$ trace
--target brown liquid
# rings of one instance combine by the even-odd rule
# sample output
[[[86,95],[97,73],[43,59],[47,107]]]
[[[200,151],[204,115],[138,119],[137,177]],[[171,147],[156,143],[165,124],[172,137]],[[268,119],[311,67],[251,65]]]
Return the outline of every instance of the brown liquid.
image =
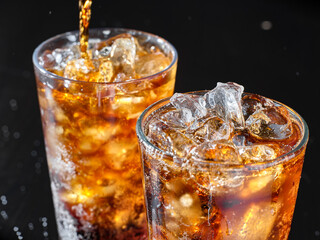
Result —
[[[167,56],[157,47],[148,42],[146,46],[141,46],[138,39],[127,33],[120,34],[103,40],[88,50],[88,30],[91,13],[92,0],[79,0],[80,15],[80,47],[81,57],[78,53],[61,65],[59,61],[53,63],[54,52],[65,51],[69,49],[48,50],[40,57],[43,61],[43,67],[60,76],[79,81],[55,81],[49,84],[37,75],[38,94],[47,151],[47,158],[52,182],[51,186],[54,200],[59,235],[62,240],[88,239],[139,240],[146,239],[147,234],[141,170],[141,164],[138,152],[138,144],[135,132],[135,125],[138,117],[146,107],[154,102],[173,94],[175,78],[176,64],[170,70],[157,74],[168,66],[172,60],[172,56]],[[93,56],[93,51],[99,51],[105,47],[114,47],[114,54]],[[121,57],[130,54],[132,45],[135,53],[132,58],[135,62],[128,62]],[[137,78],[152,76],[147,79],[125,82]]]
[[[214,152],[208,152],[206,160],[202,162],[192,159],[171,158],[150,150],[150,146],[140,144],[144,166],[146,201],[149,235],[149,239],[166,240],[182,239],[195,240],[284,240],[288,237],[296,199],[304,157],[305,147],[287,156],[286,160],[261,169],[251,167],[252,159],[245,158],[243,163],[233,167],[222,163],[214,164],[215,156]],[[246,139],[246,144],[273,144],[277,157],[287,153],[296,147],[302,139],[302,127],[292,117],[292,134],[287,138],[280,140],[258,138],[245,131],[237,131],[230,135],[230,139],[240,135]],[[171,131],[159,123],[154,135],[150,135],[150,126],[170,110],[170,105],[163,107],[149,116],[144,131],[154,138],[150,140],[155,144],[166,138],[163,134]],[[223,153],[226,158],[230,157],[227,151]],[[254,100],[257,95],[248,95]],[[263,132],[265,137],[271,136]],[[159,129],[165,129],[162,133]],[[159,149],[164,145],[158,145]],[[245,109],[249,112],[250,108]]]
[[[92,0],[79,0],[79,34],[80,46],[81,54],[83,58],[87,58],[88,56],[87,50],[88,46],[89,32],[89,26],[91,15],[91,10]]]
[[[57,81],[47,84],[38,76],[37,81],[39,101],[47,151],[47,158],[50,171],[58,227],[61,239],[71,240],[76,239],[112,239],[116,240],[133,239],[146,239],[147,234],[141,170],[141,164],[138,151],[138,144],[135,132],[135,125],[138,117],[146,107],[154,102],[173,94],[175,78],[176,64],[169,70],[153,76],[147,79],[109,84],[101,84],[101,67],[89,73],[84,73],[72,68],[77,62],[84,59],[74,59],[67,63],[68,73],[73,73],[78,81]],[[161,52],[147,54],[145,50],[136,53],[143,58],[153,59],[153,55],[157,57],[152,63],[158,62],[158,67],[166,68],[170,62],[170,57],[165,55]],[[46,69],[62,76],[66,73],[66,69],[56,71],[50,67]],[[87,65],[95,60],[85,59]],[[102,59],[101,64],[109,60]],[[119,73],[116,68],[114,76]],[[45,54],[51,54],[48,50]],[[156,61],[159,57],[161,61]]]

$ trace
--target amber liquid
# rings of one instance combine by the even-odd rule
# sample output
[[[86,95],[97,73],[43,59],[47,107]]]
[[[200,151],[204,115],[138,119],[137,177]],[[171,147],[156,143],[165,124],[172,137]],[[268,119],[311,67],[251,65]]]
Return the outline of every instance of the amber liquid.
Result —
[[[173,94],[174,82],[174,73],[149,80],[149,86],[138,91],[129,92],[119,95],[112,94],[115,89],[96,90],[100,87],[90,83],[72,83],[67,87],[60,83],[53,89],[38,80],[38,92],[47,151],[47,157],[51,176],[53,193],[59,232],[62,239],[146,239],[146,225],[140,161],[135,130],[136,119],[146,107],[156,101]],[[139,83],[122,83],[127,87],[134,90]],[[71,231],[73,238],[69,237]]]
[[[147,239],[147,233],[140,159],[138,151],[138,143],[135,131],[135,125],[138,117],[144,109],[154,102],[173,94],[175,81],[176,63],[160,74],[150,73],[148,78],[110,83],[103,81],[100,67],[89,73],[78,71],[77,64],[83,60],[90,67],[95,60],[82,58],[70,60],[65,69],[54,69],[49,66],[45,69],[65,78],[66,72],[73,73],[78,81],[66,80],[47,79],[36,72],[38,93],[46,145],[47,158],[51,179],[51,185],[55,208],[59,235],[62,240],[91,239]],[[143,50],[136,52],[147,62],[152,61],[164,70],[172,60],[172,56],[165,56],[163,52],[150,53]],[[50,54],[54,51],[47,50],[43,55]],[[115,76],[119,73],[115,68]],[[107,63],[103,59],[101,64]],[[141,62],[137,61],[136,66]]]
[[[92,0],[79,0],[79,34],[80,46],[81,54],[83,58],[87,58],[88,56],[87,50],[88,46],[89,32],[89,26],[91,15],[91,10]]]
[[[288,238],[295,204],[304,157],[305,147],[288,156],[285,161],[266,168],[232,167],[211,164],[207,162],[187,161],[166,157],[151,151],[146,145],[141,144],[142,157],[145,177],[144,181],[146,197],[149,239],[166,240],[180,239],[197,240],[267,240],[271,239],[284,240]],[[278,144],[279,155],[293,148],[301,140],[301,128],[298,123],[293,122],[293,135],[284,141],[264,140],[264,144]],[[247,141],[258,141],[246,135]],[[159,119],[160,111],[151,118]]]
[[[54,52],[66,52],[76,46],[57,46],[58,50],[46,50],[39,58],[43,60],[42,66],[48,71],[65,78],[65,80],[49,78],[36,71],[38,94],[46,145],[46,150],[51,180],[51,186],[55,208],[59,236],[61,240],[94,239],[111,239],[116,240],[133,239],[147,239],[147,227],[145,212],[140,159],[138,152],[138,145],[135,129],[135,125],[138,117],[146,107],[158,100],[172,95],[174,90],[176,63],[164,71],[173,59],[171,54],[166,55],[156,46],[152,47],[158,51],[148,51],[148,46],[138,45],[138,40],[129,34],[123,33],[108,39],[101,39],[100,46],[94,50],[100,50],[107,45],[111,46],[115,41],[122,41],[126,38],[137,42],[137,48],[133,74],[120,80],[115,78],[122,74],[123,66],[116,65],[109,56],[92,57],[92,49],[88,49],[88,30],[91,13],[92,0],[80,0],[80,54],[58,66],[57,62],[52,62]],[[148,71],[151,67],[152,72],[144,71],[146,63]],[[149,77],[143,80],[139,77]]]

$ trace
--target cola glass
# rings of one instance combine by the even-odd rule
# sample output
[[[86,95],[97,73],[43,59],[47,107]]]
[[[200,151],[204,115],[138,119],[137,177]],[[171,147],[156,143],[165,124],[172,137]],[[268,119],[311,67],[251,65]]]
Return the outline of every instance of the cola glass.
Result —
[[[264,98],[261,103],[257,103],[261,97],[253,94],[243,94],[241,102],[246,124],[252,127],[253,112],[263,105],[274,104],[275,108],[268,108],[267,115],[274,121],[278,113],[285,113],[292,123],[290,137],[285,136],[287,130],[275,124],[266,127],[261,135],[268,139],[257,137],[258,131],[249,129],[241,130],[234,124],[236,130],[230,133],[224,129],[221,119],[212,118],[203,121],[205,113],[201,112],[200,105],[206,106],[211,101],[198,101],[198,96],[204,96],[208,91],[192,92],[191,97],[185,98],[181,95],[177,95],[174,99],[180,99],[183,107],[176,110],[168,97],[148,107],[139,118],[136,127],[138,136],[144,175],[144,189],[147,214],[149,239],[166,240],[178,239],[209,240],[227,239],[238,240],[244,239],[248,240],[287,239],[289,234],[293,214],[295,205],[308,137],[308,128],[304,120],[292,109],[276,101]],[[208,134],[210,139],[215,135],[218,140],[207,149],[202,137],[209,127],[216,129]],[[192,117],[195,112],[185,111],[184,107],[194,105],[199,117],[196,122]],[[228,134],[228,139],[221,135],[217,136],[218,128],[223,130],[219,133]],[[280,130],[278,135],[274,132],[268,132],[271,128]],[[279,154],[275,158],[267,160],[272,154]],[[182,116],[186,118],[182,121],[178,118]],[[190,146],[190,141],[197,144]],[[256,127],[260,121],[255,121]],[[242,151],[235,152],[235,148]],[[231,117],[235,118],[234,113]]]
[[[125,37],[129,34],[135,38],[142,46],[156,46],[169,61],[169,65],[150,75],[135,79],[118,80],[111,82],[95,81],[95,77],[90,76],[90,81],[86,81],[86,72],[82,69],[81,81],[61,76],[60,72],[49,71],[45,66],[49,66],[52,62],[52,53],[55,52],[55,62],[63,61],[65,50],[55,50],[70,46],[70,52],[76,49],[79,37],[78,31],[65,33],[54,37],[40,44],[34,51],[33,58],[45,143],[58,231],[60,239],[144,239],[146,235],[146,224],[142,184],[141,165],[139,160],[138,143],[135,132],[135,126],[138,117],[144,109],[152,103],[173,94],[177,62],[177,52],[171,44],[162,38],[155,35],[135,30],[107,29],[90,29],[90,38],[95,45],[98,41],[105,45],[105,40],[120,34]],[[69,74],[73,74],[73,67],[78,67],[80,62],[76,59],[69,67]],[[106,76],[107,69],[96,74]],[[102,55],[108,51],[108,46],[103,51]],[[106,66],[110,66],[110,61],[105,61]],[[117,51],[114,55],[119,54],[118,58],[122,57]],[[124,49],[128,52],[132,49]],[[96,54],[93,50],[90,54]]]

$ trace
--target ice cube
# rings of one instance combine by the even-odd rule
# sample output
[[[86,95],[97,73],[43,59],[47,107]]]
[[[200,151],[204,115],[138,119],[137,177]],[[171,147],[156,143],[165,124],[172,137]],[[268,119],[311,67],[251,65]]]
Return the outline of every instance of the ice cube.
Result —
[[[290,137],[293,131],[292,126],[291,120],[288,111],[283,107],[272,107],[274,108],[269,108],[258,110],[248,117],[246,121],[246,126],[251,134],[256,137],[260,139],[271,140],[284,140]]]
[[[172,179],[171,179],[167,182],[165,184],[166,189],[171,192],[175,194],[176,195],[180,196],[189,191],[191,191],[190,190],[189,186],[188,186],[183,178],[174,178]]]
[[[147,77],[162,71],[163,70],[170,64],[170,60],[161,52],[157,52],[155,53],[147,54],[138,58],[135,63],[135,69],[137,74],[141,77]]]
[[[269,239],[269,236],[274,226],[278,211],[279,211],[279,207],[277,204],[269,202],[262,202],[255,204],[251,204],[247,210],[243,215],[231,212],[225,216],[228,223],[227,228],[223,231],[231,233],[224,236],[224,239],[231,240],[242,240],[246,239],[263,240]]]
[[[136,46],[134,40],[131,38],[117,38],[113,43],[111,47],[110,53],[110,57],[113,64],[117,67],[122,67],[122,71],[127,75],[133,75],[134,71],[134,64],[136,53]]]
[[[110,47],[114,42],[116,39],[123,38],[133,38],[131,34],[125,33],[121,33],[123,34],[119,34],[115,36],[111,37],[104,41],[95,42],[92,47],[95,50],[101,51],[102,49],[106,47]]]
[[[52,69],[54,68],[56,64],[55,57],[53,56],[51,51],[50,50],[46,50],[39,58],[39,64],[45,68],[48,69]]]
[[[251,94],[243,96],[242,101],[242,110],[244,117],[245,120],[247,120],[247,118],[255,112],[266,108],[270,108],[274,106],[273,102],[271,100],[259,95],[254,94]]]
[[[89,118],[86,116],[77,117],[78,131],[75,131],[71,134],[74,134],[74,137],[79,139],[79,144],[78,142],[79,149],[82,153],[87,154],[93,153],[97,151],[112,137],[119,131],[119,127],[117,125],[106,123],[100,120]]]
[[[182,130],[187,128],[188,127],[188,123],[192,122],[195,119],[193,119],[191,111],[187,109],[181,110],[183,109],[179,109],[177,110],[173,110],[163,114],[163,115],[160,116],[161,121],[163,122],[171,128],[180,129]]]
[[[166,220],[170,220],[166,222],[174,221],[180,225],[189,226],[194,226],[200,223],[203,219],[204,214],[201,208],[201,203],[198,195],[194,192],[192,192],[192,188],[185,183],[183,179],[172,179],[166,186],[168,190],[163,196],[164,202],[164,208],[165,208],[164,212]]]
[[[100,146],[102,146],[96,142],[93,142],[86,139],[81,139],[83,140],[80,140],[78,144],[78,148],[82,154],[92,154],[98,151]]]
[[[108,57],[109,55],[110,57],[111,47],[112,46],[107,46],[103,48],[99,51],[98,51],[96,55],[99,57],[104,58]]]
[[[241,171],[233,170],[228,169],[228,165],[225,169],[214,166],[206,172],[202,171],[199,171],[193,174],[194,184],[198,187],[197,191],[201,192],[204,195],[210,195],[215,196],[215,200],[223,201],[231,196],[226,196],[232,194],[232,195],[242,191],[244,184],[245,176]]]
[[[222,162],[230,164],[242,164],[242,160],[238,151],[235,146],[231,143],[226,141],[216,141],[212,142],[205,142],[199,145],[192,149],[190,153],[190,157],[203,159],[206,160],[211,160],[217,162]]]
[[[176,93],[170,98],[170,102],[177,110],[182,110],[181,119],[187,126],[190,126],[195,119],[199,119],[207,115],[207,111],[206,109],[204,100],[201,97],[194,95]]]
[[[104,61],[100,64],[99,69],[99,76],[97,81],[100,82],[112,82],[112,79],[114,74],[113,65],[111,61]]]
[[[77,59],[80,55],[79,51],[75,45],[73,46],[68,47],[70,48],[62,48],[64,49],[58,48],[56,49],[51,53],[55,60],[55,68],[58,69],[64,69],[69,61],[72,60]]]
[[[240,192],[240,197],[243,198],[248,198],[253,199],[256,197],[267,196],[271,193],[271,189],[273,180],[273,175],[268,173],[268,174],[260,176],[255,176],[247,178],[246,181],[244,189]],[[262,192],[264,189],[264,193]]]
[[[208,107],[217,114],[217,115],[225,121],[233,124],[235,128],[244,128],[244,120],[242,112],[241,102],[242,94],[244,89],[243,86],[231,82],[227,83],[222,83],[218,82],[216,88],[215,88],[204,95],[204,98]]]
[[[250,200],[257,198],[263,199],[264,197],[267,199],[282,186],[284,177],[283,171],[283,167],[282,165],[278,165],[278,166],[271,167],[264,170],[258,172],[246,178],[243,190],[239,192],[240,194],[239,193],[240,198],[245,199],[252,199]]]
[[[76,80],[83,81],[96,81],[98,73],[97,68],[95,64],[96,62],[92,60],[81,58],[80,59],[76,59],[69,61],[66,65],[64,72],[64,77]]]
[[[115,77],[114,82],[123,82],[128,79],[125,73],[118,73]]]
[[[230,133],[232,129],[231,128],[229,124],[224,122],[223,120],[218,117],[212,117],[205,119],[203,125],[195,130],[192,134],[195,138],[201,142],[210,140],[211,141],[215,141],[225,139],[225,140],[229,139]]]
[[[149,130],[147,136],[150,141],[154,144],[161,149],[174,154],[179,157],[185,157],[194,146],[196,145],[193,140],[189,138],[176,129],[170,127],[159,120],[155,120],[149,123]]]
[[[246,145],[247,143],[248,138],[248,134],[243,132],[239,132],[235,134],[233,134],[232,139],[233,144],[238,147],[241,147]]]
[[[138,117],[141,113],[147,106],[146,105],[145,97],[138,94],[134,95],[135,94],[123,94],[125,95],[118,94],[114,99],[112,106],[113,111],[118,115],[116,116],[120,118],[122,117],[128,119],[126,120],[133,119],[137,119]]]
[[[253,144],[255,145],[239,147],[239,149],[238,147],[242,159],[246,161],[246,163],[255,162],[260,162],[269,161],[274,159],[277,157],[276,146],[270,145],[271,144],[266,145],[260,144]]]
[[[132,162],[132,156],[136,156],[137,154],[138,144],[135,139],[129,139],[127,140],[119,141],[113,140],[115,141],[111,141],[106,145],[104,150],[106,158],[105,161],[112,169],[121,170],[126,169],[124,168],[129,166]]]

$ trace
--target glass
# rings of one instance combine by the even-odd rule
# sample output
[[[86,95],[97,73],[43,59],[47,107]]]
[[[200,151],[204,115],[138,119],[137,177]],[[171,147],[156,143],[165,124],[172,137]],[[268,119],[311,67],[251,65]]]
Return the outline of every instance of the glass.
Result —
[[[299,144],[286,154],[268,162],[252,163],[244,165],[225,164],[202,159],[189,160],[169,154],[150,143],[145,134],[146,127],[153,118],[161,118],[161,114],[166,112],[166,105],[171,100],[163,99],[147,108],[138,119],[137,126],[137,131],[144,174],[144,186],[147,214],[149,239],[169,240],[174,239],[201,239],[205,240],[230,239],[235,240],[244,239],[248,240],[287,239],[290,231],[291,222],[294,210],[308,137],[308,128],[304,120],[292,109],[273,100],[274,103],[285,107],[289,112],[291,117],[295,119],[301,131]],[[192,93],[203,95],[206,91]]]
[[[177,61],[177,53],[174,47],[167,41],[157,36],[140,31],[124,29],[93,29],[89,31],[91,38],[104,40],[122,33],[129,33],[137,38],[141,44],[152,44],[158,47],[171,61],[170,65],[162,71],[150,76],[134,80],[112,83],[78,81],[61,77],[43,68],[39,63],[39,58],[45,51],[63,47],[78,41],[79,37],[78,31],[65,33],[52,38],[39,45],[34,51],[33,58],[46,150],[57,223],[60,239],[142,239],[146,237],[146,224],[142,184],[141,165],[139,160],[138,143],[135,132],[136,119],[146,107],[160,99],[171,96],[174,90]]]

